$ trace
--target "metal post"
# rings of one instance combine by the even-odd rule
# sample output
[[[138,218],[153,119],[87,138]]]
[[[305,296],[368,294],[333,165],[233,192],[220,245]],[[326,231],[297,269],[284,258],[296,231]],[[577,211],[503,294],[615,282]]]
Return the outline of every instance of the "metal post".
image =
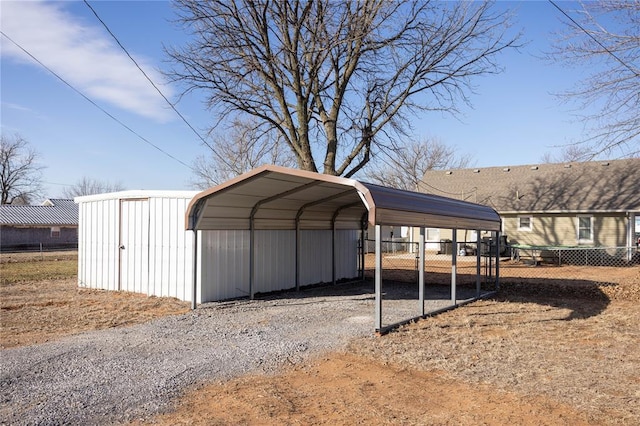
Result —
[[[500,231],[496,231],[496,269],[495,286],[496,290],[500,290],[499,275],[500,251]]]
[[[361,268],[359,272],[359,278],[364,281],[365,259],[365,226],[364,218],[361,222],[360,245],[360,266]]]
[[[382,267],[381,244],[381,226],[376,224],[375,227],[375,327],[377,333],[382,329]]]
[[[419,292],[420,316],[425,317],[425,285],[424,281],[425,259],[425,227],[420,227],[419,239],[418,248],[419,259],[418,270],[418,278]]]
[[[332,254],[332,284],[336,286],[336,226],[335,215],[334,218],[332,222],[332,234],[331,232],[332,240],[331,246]]]
[[[191,307],[192,310],[196,309],[197,286],[198,268],[198,232],[195,228],[193,231],[193,280],[192,284]]]
[[[456,278],[457,270],[456,272],[457,264],[457,229],[454,228],[452,231],[452,259],[451,282],[451,300],[453,305],[457,304],[456,303]]]
[[[476,297],[480,297],[481,289],[481,231],[477,229],[477,239],[476,246],[477,244],[476,255]]]
[[[254,300],[254,285],[255,265],[254,267],[255,259],[255,238],[254,234],[255,232],[254,225],[254,221],[252,217],[250,220],[250,231],[249,254],[250,272],[249,275],[249,294],[250,300]]]
[[[300,221],[298,217],[296,220],[295,239],[296,239],[295,252],[295,286],[297,292],[300,288],[300,257],[301,253],[300,230]]]

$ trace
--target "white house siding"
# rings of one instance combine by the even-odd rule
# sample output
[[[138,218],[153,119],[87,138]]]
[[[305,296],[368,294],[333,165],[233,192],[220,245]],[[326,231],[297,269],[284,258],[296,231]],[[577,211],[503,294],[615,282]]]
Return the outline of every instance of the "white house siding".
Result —
[[[626,245],[625,238],[628,220],[624,213],[614,214],[592,214],[593,218],[593,242],[579,244],[577,236],[577,220],[578,214],[570,213],[566,214],[523,214],[519,216],[532,216],[532,231],[523,231],[518,229],[518,215],[502,215],[504,219],[504,232],[508,237],[509,242],[528,245],[575,246],[579,245],[605,247],[618,247]]]

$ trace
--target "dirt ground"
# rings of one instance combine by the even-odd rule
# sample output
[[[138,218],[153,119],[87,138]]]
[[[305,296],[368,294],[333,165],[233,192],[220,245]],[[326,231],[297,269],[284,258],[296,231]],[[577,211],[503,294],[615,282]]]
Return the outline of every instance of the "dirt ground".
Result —
[[[495,299],[477,301],[464,307],[413,323],[387,335],[354,340],[344,352],[320,354],[314,361],[291,366],[277,375],[246,376],[226,382],[204,383],[185,392],[171,411],[143,422],[157,424],[348,424],[492,425],[517,424],[527,425],[640,424],[640,296],[640,268],[565,268],[568,281],[530,278],[507,284]],[[1,343],[3,348],[36,343],[85,330],[126,325],[188,310],[188,305],[171,299],[151,298],[138,295],[78,289],[73,278],[6,283],[3,275],[0,297]]]

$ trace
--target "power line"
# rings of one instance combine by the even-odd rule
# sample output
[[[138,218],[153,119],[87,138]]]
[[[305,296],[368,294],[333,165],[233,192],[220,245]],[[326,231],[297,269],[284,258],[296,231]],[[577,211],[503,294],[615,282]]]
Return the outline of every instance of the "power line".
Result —
[[[100,17],[95,10],[89,3],[87,0],[84,0],[84,2],[94,15],[123,51],[135,65],[138,69],[171,108],[204,144],[224,163],[228,166],[230,166],[227,160],[218,153],[200,134],[186,119],[177,109],[173,103],[168,99],[152,80],[131,55],[107,25]]]
[[[192,167],[151,142],[120,120],[107,111],[91,99],[78,89],[76,88],[55,72],[39,60],[28,51],[10,37],[0,30],[0,34],[6,38],[36,62],[52,74],[66,85],[109,117],[133,134],[146,143],[162,153],[193,171],[195,171]]]
[[[551,4],[573,23],[611,56],[617,60],[620,64],[629,70],[637,77],[640,76],[639,72],[625,62],[621,59],[603,44],[592,34],[588,31],[568,14],[559,6],[552,0],[548,0]]]

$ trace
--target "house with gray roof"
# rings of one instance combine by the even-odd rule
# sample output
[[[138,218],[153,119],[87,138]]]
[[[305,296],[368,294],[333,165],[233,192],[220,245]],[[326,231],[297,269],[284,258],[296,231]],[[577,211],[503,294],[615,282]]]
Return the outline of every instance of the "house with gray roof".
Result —
[[[0,205],[0,251],[34,250],[43,249],[62,249],[77,248],[78,236],[78,206],[70,199],[46,199],[42,205]]]
[[[563,164],[547,164],[427,171],[419,185],[419,191],[478,203],[493,207],[502,217],[502,230],[510,244],[537,246],[631,247],[636,245],[640,226],[640,159],[623,159],[619,160],[567,163]]]

